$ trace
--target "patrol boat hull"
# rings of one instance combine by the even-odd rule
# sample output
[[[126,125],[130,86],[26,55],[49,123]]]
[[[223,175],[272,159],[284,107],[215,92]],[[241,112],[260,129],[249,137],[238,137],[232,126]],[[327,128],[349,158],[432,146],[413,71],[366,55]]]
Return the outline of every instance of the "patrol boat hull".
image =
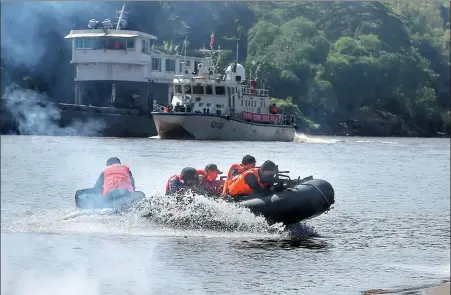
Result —
[[[129,193],[125,193],[121,196],[115,198],[111,198],[105,197],[99,191],[92,188],[77,190],[75,196],[75,203],[77,208],[82,209],[102,209],[106,208],[119,209],[145,198],[145,194],[143,192],[137,191]]]
[[[288,225],[316,217],[328,211],[335,202],[334,190],[331,184],[325,180],[317,179],[313,179],[300,183],[292,188],[288,188],[283,191],[268,196],[256,195],[258,194],[241,197],[236,197],[231,200],[242,206],[249,208],[254,214],[264,216],[270,224],[277,223],[281,223]]]
[[[236,118],[211,114],[176,113],[162,112],[151,112],[159,137],[163,139],[183,139],[206,140],[243,141],[270,141],[293,142],[295,134],[295,127],[287,125],[264,124],[260,123],[249,122]]]

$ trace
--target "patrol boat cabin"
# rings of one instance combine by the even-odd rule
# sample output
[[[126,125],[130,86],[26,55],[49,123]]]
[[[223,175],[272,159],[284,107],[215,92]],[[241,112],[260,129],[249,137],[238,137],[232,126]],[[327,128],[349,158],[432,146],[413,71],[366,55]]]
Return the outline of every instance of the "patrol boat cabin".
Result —
[[[293,141],[296,127],[293,116],[288,116],[281,114],[275,105],[270,102],[269,91],[265,87],[257,88],[257,81],[250,75],[247,81],[245,68],[235,60],[221,75],[217,61],[220,50],[205,50],[201,51],[207,56],[197,65],[195,73],[186,67],[183,74],[174,76],[172,88],[174,93],[171,103],[166,106],[160,106],[160,111],[152,112],[154,122],[160,138],[173,139],[183,139],[247,141]]]
[[[197,72],[191,73],[189,68],[186,68],[183,75],[175,75],[173,81],[173,89],[174,95],[171,103],[169,107],[162,109],[169,112],[181,112],[197,114],[214,114],[220,116],[229,116],[241,119],[245,121],[268,124],[277,124],[290,125],[294,124],[294,116],[285,116],[280,113],[275,104],[271,104],[269,94],[269,90],[264,88],[257,88],[257,81],[252,79],[250,74],[248,80],[246,80],[246,72],[244,66],[236,62],[228,66],[224,71],[223,75],[217,74],[218,68],[214,61],[213,54],[219,54],[221,50],[202,50],[206,54],[211,54],[211,56],[204,59],[197,66]]]
[[[70,62],[76,66],[75,85],[75,104],[103,107],[133,109],[138,113],[149,116],[153,105],[152,100],[162,103],[170,102],[173,94],[171,85],[175,74],[180,74],[186,67],[194,72],[196,62],[201,61],[200,57],[183,57],[177,47],[165,50],[157,46],[158,37],[146,33],[127,29],[125,3],[121,10],[116,25],[109,19],[100,22],[94,19],[89,20],[88,29],[73,30],[64,38],[72,40],[72,58]],[[182,69],[182,60],[186,60]]]

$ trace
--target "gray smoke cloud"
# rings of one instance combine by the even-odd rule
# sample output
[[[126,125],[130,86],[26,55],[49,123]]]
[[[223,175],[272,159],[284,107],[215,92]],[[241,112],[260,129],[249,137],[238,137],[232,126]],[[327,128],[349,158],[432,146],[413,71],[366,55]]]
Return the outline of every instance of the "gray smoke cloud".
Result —
[[[120,7],[120,3],[90,2],[75,2],[27,1],[21,2],[1,2],[2,15],[1,22],[1,39],[2,59],[7,61],[9,65],[20,65],[32,68],[37,66],[42,62],[44,57],[56,58],[58,57],[48,55],[55,49],[60,50],[56,45],[48,42],[49,39],[60,39],[61,43],[57,45],[64,44],[69,49],[71,45],[70,41],[63,39],[72,29],[86,27],[90,18],[95,18],[100,19],[109,18],[113,19],[116,15],[116,8]],[[34,69],[37,71],[42,71],[42,69]]]
[[[73,102],[74,89],[74,65],[70,65],[71,53],[71,41],[64,39],[71,29],[82,28],[86,27],[90,18],[102,19],[109,18],[114,19],[120,3],[90,2],[43,2],[30,1],[26,2],[1,2],[2,15],[1,22],[2,80],[2,113],[3,117],[2,132],[9,129],[14,125],[20,134],[69,135],[79,135],[92,136],[99,135],[105,125],[104,121],[91,119],[87,120],[77,119],[70,122],[61,122],[62,111],[55,105],[49,102]],[[26,76],[32,76],[31,80],[39,85],[41,94],[35,91],[25,89],[13,82],[24,84]]]
[[[20,134],[31,134],[61,136],[72,136],[76,135],[83,136],[93,136],[100,135],[101,131],[105,128],[105,122],[100,119],[90,119],[84,120],[80,119],[76,119],[66,123],[62,122],[61,110],[54,104],[49,102],[45,96],[40,94],[35,91],[21,88],[18,84],[12,84],[6,88],[2,100],[2,107],[7,109],[15,122],[17,130]]]

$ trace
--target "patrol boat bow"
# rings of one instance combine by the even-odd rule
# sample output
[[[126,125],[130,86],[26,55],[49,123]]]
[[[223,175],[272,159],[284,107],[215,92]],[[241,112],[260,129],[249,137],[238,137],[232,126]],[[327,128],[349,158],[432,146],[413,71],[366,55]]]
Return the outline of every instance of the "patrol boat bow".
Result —
[[[274,112],[270,101],[268,88],[256,89],[256,80],[245,81],[246,73],[244,67],[236,61],[228,66],[223,75],[219,73],[217,58],[222,50],[214,50],[210,42],[211,50],[204,49],[200,51],[206,56],[195,68],[195,72],[190,73],[186,63],[181,62],[185,67],[184,74],[174,76],[172,85],[174,94],[170,105],[166,107],[157,105],[152,115],[159,137],[163,139],[227,140],[225,141],[279,141],[290,142],[294,139],[296,127],[293,116],[287,116]]]

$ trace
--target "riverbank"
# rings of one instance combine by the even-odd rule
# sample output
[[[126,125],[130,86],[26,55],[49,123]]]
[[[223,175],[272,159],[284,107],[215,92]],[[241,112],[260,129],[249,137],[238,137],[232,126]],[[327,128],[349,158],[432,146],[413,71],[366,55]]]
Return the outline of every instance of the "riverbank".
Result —
[[[450,295],[450,280],[448,279],[442,281],[439,285],[435,284],[436,285],[426,285],[407,288],[397,289],[374,289],[368,290],[363,292],[363,295],[372,295],[387,294],[396,295],[394,294],[403,295]]]
[[[449,280],[448,282],[444,282],[438,286],[433,287],[426,290],[425,295],[447,295],[451,294],[450,284]]]
[[[319,124],[315,124],[308,119],[302,120],[298,124],[301,130],[305,128],[305,132],[313,135],[334,136],[353,136],[376,137],[414,137],[425,138],[429,137],[442,138],[451,138],[451,130],[449,123],[445,126],[441,123],[437,123],[436,126],[429,125],[427,126],[418,126],[412,122],[408,122],[393,114],[381,111],[362,111],[352,117],[337,118],[329,120],[330,122]]]

